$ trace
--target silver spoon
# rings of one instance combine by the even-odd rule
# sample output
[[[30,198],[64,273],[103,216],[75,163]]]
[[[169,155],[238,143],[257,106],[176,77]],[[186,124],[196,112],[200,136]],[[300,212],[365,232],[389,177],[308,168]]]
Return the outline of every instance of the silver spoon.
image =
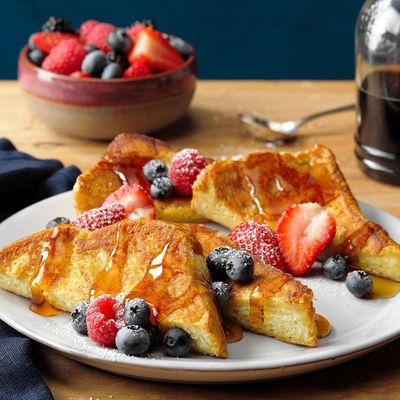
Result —
[[[353,103],[349,105],[343,106],[311,114],[298,119],[281,122],[264,119],[252,114],[243,114],[245,113],[238,114],[239,119],[249,127],[260,127],[264,129],[249,129],[249,132],[256,138],[270,142],[285,142],[294,140],[298,135],[298,130],[301,126],[310,121],[323,116],[339,112],[352,110],[356,107]]]

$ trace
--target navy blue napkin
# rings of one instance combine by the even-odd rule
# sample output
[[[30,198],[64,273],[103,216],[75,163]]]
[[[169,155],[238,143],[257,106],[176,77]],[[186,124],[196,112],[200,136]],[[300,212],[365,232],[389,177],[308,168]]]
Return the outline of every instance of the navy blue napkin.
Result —
[[[78,168],[74,166],[64,167],[60,161],[51,159],[47,160],[40,160],[24,153],[18,152],[12,143],[3,137],[0,141],[0,221],[21,209],[35,202],[71,189],[80,172]],[[54,399],[33,363],[31,351],[31,341],[8,326],[0,320],[0,399],[15,400],[41,400]]]

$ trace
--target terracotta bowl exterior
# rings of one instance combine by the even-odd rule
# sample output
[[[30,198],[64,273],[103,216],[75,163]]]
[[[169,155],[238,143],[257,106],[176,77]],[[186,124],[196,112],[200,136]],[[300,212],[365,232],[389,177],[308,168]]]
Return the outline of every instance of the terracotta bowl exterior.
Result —
[[[188,58],[182,66],[175,70],[156,74],[149,77],[132,79],[110,79],[106,80],[94,78],[75,78],[46,71],[33,65],[27,58],[28,49],[26,45],[20,52],[18,63],[18,79],[26,95],[30,108],[36,116],[59,133],[83,138],[96,139],[111,139],[122,132],[131,132],[150,133],[166,127],[177,120],[183,115],[190,103],[196,87],[196,60],[194,54]]]

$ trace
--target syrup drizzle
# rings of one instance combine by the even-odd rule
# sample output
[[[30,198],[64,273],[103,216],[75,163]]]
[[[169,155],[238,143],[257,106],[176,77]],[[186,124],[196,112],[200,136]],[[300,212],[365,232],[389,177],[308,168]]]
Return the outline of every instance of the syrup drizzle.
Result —
[[[264,214],[264,211],[259,200],[256,195],[256,191],[253,183],[250,177],[246,175],[246,180],[248,184],[249,188],[249,194],[257,208],[259,214]]]
[[[395,281],[369,274],[368,273],[373,283],[373,288],[371,293],[367,297],[371,299],[382,298],[390,298],[396,296],[400,291],[400,283]]]
[[[121,244],[121,230],[122,224],[118,222],[115,239],[115,243],[109,255],[107,263],[105,267],[96,277],[92,285],[90,292],[90,301],[103,294],[108,294],[114,296],[120,292],[122,287],[122,268],[124,264],[126,256],[126,252],[127,240],[124,240]]]
[[[242,340],[243,336],[243,330],[241,326],[237,323],[230,319],[226,318],[224,318],[222,322],[223,324],[223,328],[225,333],[226,339],[228,343],[233,343]]]
[[[317,327],[318,337],[319,338],[324,338],[328,336],[331,332],[331,326],[328,320],[324,317],[316,313],[315,318],[315,322]]]
[[[31,281],[30,286],[31,295],[30,310],[43,316],[52,316],[62,312],[50,304],[44,296],[45,291],[49,288],[60,272],[62,268],[71,256],[72,250],[71,245],[60,243],[61,249],[57,249],[57,243],[56,243],[60,233],[60,229],[64,229],[64,232],[68,232],[68,228],[61,228],[57,226],[51,231],[50,240],[43,243],[40,250],[40,266],[36,275]]]

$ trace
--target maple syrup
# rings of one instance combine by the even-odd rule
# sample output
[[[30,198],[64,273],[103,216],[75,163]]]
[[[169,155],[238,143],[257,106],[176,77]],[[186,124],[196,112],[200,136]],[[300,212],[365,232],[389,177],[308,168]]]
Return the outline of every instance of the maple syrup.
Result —
[[[331,332],[331,326],[328,320],[324,317],[316,313],[315,317],[315,321],[317,328],[318,334],[318,338],[324,338],[328,336]]]
[[[356,137],[356,153],[361,169],[370,177],[393,184],[400,185],[400,138],[398,129],[400,121],[400,65],[392,65],[385,68],[378,69],[369,73],[358,86],[358,94],[357,119],[358,125]]]
[[[90,301],[103,294],[107,294],[114,296],[119,293],[120,293],[122,285],[122,271],[121,269],[124,264],[126,256],[126,252],[127,240],[121,240],[121,223],[118,223],[116,229],[115,243],[109,255],[107,263],[105,267],[96,277],[92,285],[90,292]]]
[[[289,166],[288,163],[284,162],[279,154],[276,154],[272,153],[256,153],[249,156],[243,163],[243,172],[249,189],[247,193],[251,198],[257,210],[257,213],[272,223],[276,222],[286,209],[288,205],[303,202],[316,202],[323,205],[333,199],[334,191],[330,178],[323,168],[315,168],[315,174],[312,175],[307,172],[303,172]]]
[[[367,297],[372,299],[381,298],[390,298],[396,296],[400,291],[400,283],[395,281],[369,274],[368,273],[373,283],[373,288],[371,293]]]
[[[224,318],[223,321],[223,328],[225,333],[226,339],[228,343],[233,343],[242,340],[243,336],[243,330],[241,326],[237,323],[228,318]]]
[[[52,316],[62,312],[50,304],[44,297],[44,293],[50,286],[57,277],[66,262],[68,262],[72,252],[72,246],[67,242],[63,243],[63,236],[68,234],[70,228],[57,226],[51,231],[50,240],[43,243],[40,250],[40,265],[36,275],[31,281],[30,286],[31,295],[30,310],[43,316]],[[60,249],[58,249],[57,242],[59,239],[59,243]]]

